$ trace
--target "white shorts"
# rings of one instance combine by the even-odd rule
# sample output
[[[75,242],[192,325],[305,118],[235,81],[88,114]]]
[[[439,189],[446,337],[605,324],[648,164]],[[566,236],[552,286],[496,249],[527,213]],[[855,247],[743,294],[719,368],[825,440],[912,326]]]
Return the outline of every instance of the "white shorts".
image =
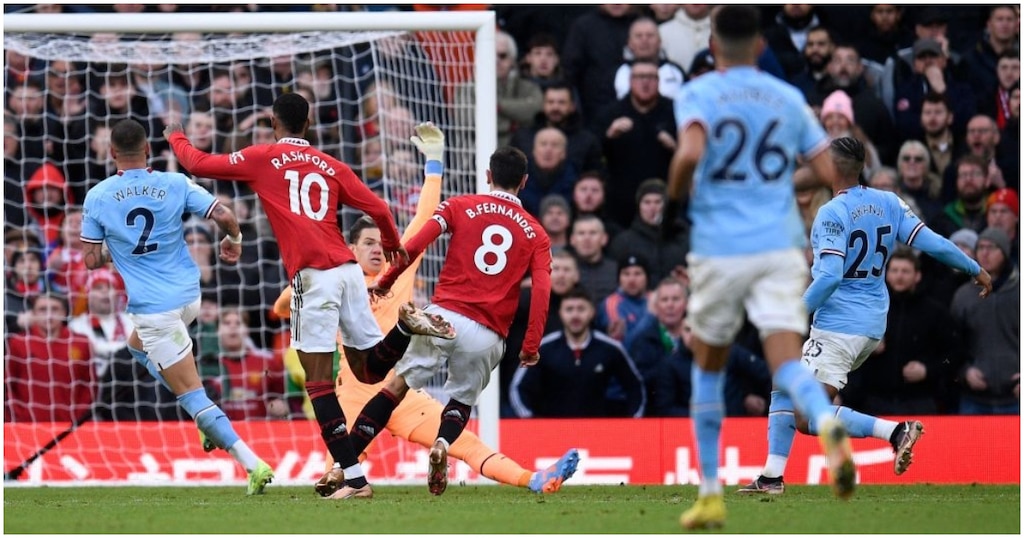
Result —
[[[864,336],[851,335],[827,331],[811,327],[808,339],[803,346],[802,362],[813,370],[816,379],[839,390],[846,386],[849,373],[860,367],[879,345],[880,340]]]
[[[412,389],[420,389],[430,382],[443,365],[448,364],[448,375],[443,389],[450,397],[468,405],[475,405],[481,393],[490,380],[491,371],[500,363],[505,350],[505,341],[496,333],[483,325],[464,316],[436,305],[429,305],[423,311],[443,316],[455,328],[457,336],[452,340],[414,334],[404,356],[395,366],[396,375],[401,375]]]
[[[364,276],[359,265],[354,262],[330,269],[324,270],[309,268],[298,271],[292,280],[293,292],[291,304],[291,325],[292,347],[300,351],[313,353],[334,352],[337,346],[337,333],[340,328],[344,346],[360,350],[365,350],[377,344],[384,336],[372,313]]]
[[[200,310],[201,300],[197,298],[194,302],[170,311],[151,314],[128,314],[143,345],[143,349],[159,370],[166,369],[192,354],[193,344],[187,327],[196,319]]]
[[[758,329],[762,338],[775,332],[788,331],[805,334],[808,326],[802,295],[807,285],[809,272],[802,250],[790,249],[750,255],[722,257],[704,257],[688,254],[690,296],[687,308],[687,320],[694,334],[707,344],[714,346],[725,346],[731,343],[743,324],[745,307],[749,319]]]

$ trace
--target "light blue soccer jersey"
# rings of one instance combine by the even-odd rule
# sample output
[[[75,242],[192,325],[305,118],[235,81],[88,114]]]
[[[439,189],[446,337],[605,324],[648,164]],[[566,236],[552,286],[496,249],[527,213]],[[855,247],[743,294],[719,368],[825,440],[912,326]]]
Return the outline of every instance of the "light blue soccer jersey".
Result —
[[[798,155],[810,157],[827,148],[828,139],[798,89],[752,67],[735,67],[727,70],[710,72],[683,86],[674,103],[677,125],[681,130],[694,121],[703,125],[707,136],[707,146],[703,158],[695,170],[694,189],[689,202],[689,214],[692,224],[691,249],[695,254],[705,256],[727,256],[752,254],[792,248],[802,248],[806,243],[795,200],[792,178]]]
[[[882,338],[885,333],[889,300],[885,279],[885,271],[888,260],[898,241],[910,245],[925,226],[907,205],[894,193],[863,187],[854,187],[843,191],[819,209],[810,235],[815,260],[811,272],[813,278],[818,278],[822,255],[831,254],[844,258],[842,280],[835,290],[813,314],[813,326],[820,329],[846,334]]]
[[[182,174],[133,169],[106,179],[91,189],[85,198],[81,238],[83,242],[94,243],[106,242],[114,264],[124,280],[128,295],[127,311],[142,314],[166,312],[193,302],[200,296],[200,272],[191,257],[184,239],[183,215],[190,212],[206,218],[216,202],[214,196]]]

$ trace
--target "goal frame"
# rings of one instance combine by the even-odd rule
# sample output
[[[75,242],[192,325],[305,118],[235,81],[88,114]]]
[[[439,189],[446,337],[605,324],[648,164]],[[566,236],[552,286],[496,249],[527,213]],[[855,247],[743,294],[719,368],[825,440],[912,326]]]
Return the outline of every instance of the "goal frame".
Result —
[[[476,187],[478,193],[488,192],[486,173],[490,156],[497,146],[496,89],[496,54],[495,50],[496,18],[494,11],[460,11],[456,12],[392,12],[244,13],[205,14],[185,13],[102,14],[98,13],[72,14],[8,14],[3,17],[5,33],[50,33],[83,34],[105,32],[144,34],[165,34],[170,31],[213,33],[247,32],[256,33],[281,33],[307,31],[473,31],[475,36],[474,71],[475,108],[474,112]],[[491,381],[481,395],[477,406],[479,437],[496,450],[500,450],[499,426],[500,412],[499,376],[497,368],[491,374]]]

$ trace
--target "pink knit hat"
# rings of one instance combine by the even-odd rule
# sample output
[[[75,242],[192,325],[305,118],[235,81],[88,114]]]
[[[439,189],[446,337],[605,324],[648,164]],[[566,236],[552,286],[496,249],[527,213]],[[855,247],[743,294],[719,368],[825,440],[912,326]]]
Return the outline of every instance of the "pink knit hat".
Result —
[[[824,100],[821,111],[821,115],[822,121],[828,114],[837,113],[847,118],[851,125],[855,123],[851,97],[841,90],[837,90],[832,93]]]

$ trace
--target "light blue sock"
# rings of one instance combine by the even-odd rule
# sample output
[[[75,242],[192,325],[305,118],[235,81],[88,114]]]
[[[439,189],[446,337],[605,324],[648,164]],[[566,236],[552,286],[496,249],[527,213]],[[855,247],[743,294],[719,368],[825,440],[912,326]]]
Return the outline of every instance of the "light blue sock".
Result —
[[[721,487],[718,481],[720,437],[721,427],[724,416],[723,389],[725,376],[723,372],[704,371],[694,363],[691,368],[691,416],[698,449],[701,478],[700,495],[720,493]]]
[[[143,365],[146,369],[163,387],[172,392],[169,386],[155,365],[144,351],[136,349],[129,345],[127,346],[130,353],[136,361]]]
[[[875,426],[880,419],[872,416],[857,412],[847,407],[842,407],[832,406],[831,408],[836,417],[840,419],[851,438],[865,438],[874,436]],[[817,435],[818,431],[816,425],[809,423],[809,429],[810,433]]]
[[[784,473],[795,435],[796,427],[793,404],[789,396],[779,390],[772,390],[771,395],[771,400],[769,408],[768,425],[768,455],[762,475],[771,478],[781,477]]]
[[[831,414],[831,404],[825,390],[815,378],[812,372],[798,360],[794,359],[786,362],[774,373],[773,385],[789,396],[797,412],[807,418],[812,427],[816,427],[818,421]]]
[[[200,430],[219,447],[228,450],[241,439],[234,430],[230,421],[219,407],[212,402],[206,394],[204,389],[200,388],[184,394],[178,397],[179,404],[195,421]]]

